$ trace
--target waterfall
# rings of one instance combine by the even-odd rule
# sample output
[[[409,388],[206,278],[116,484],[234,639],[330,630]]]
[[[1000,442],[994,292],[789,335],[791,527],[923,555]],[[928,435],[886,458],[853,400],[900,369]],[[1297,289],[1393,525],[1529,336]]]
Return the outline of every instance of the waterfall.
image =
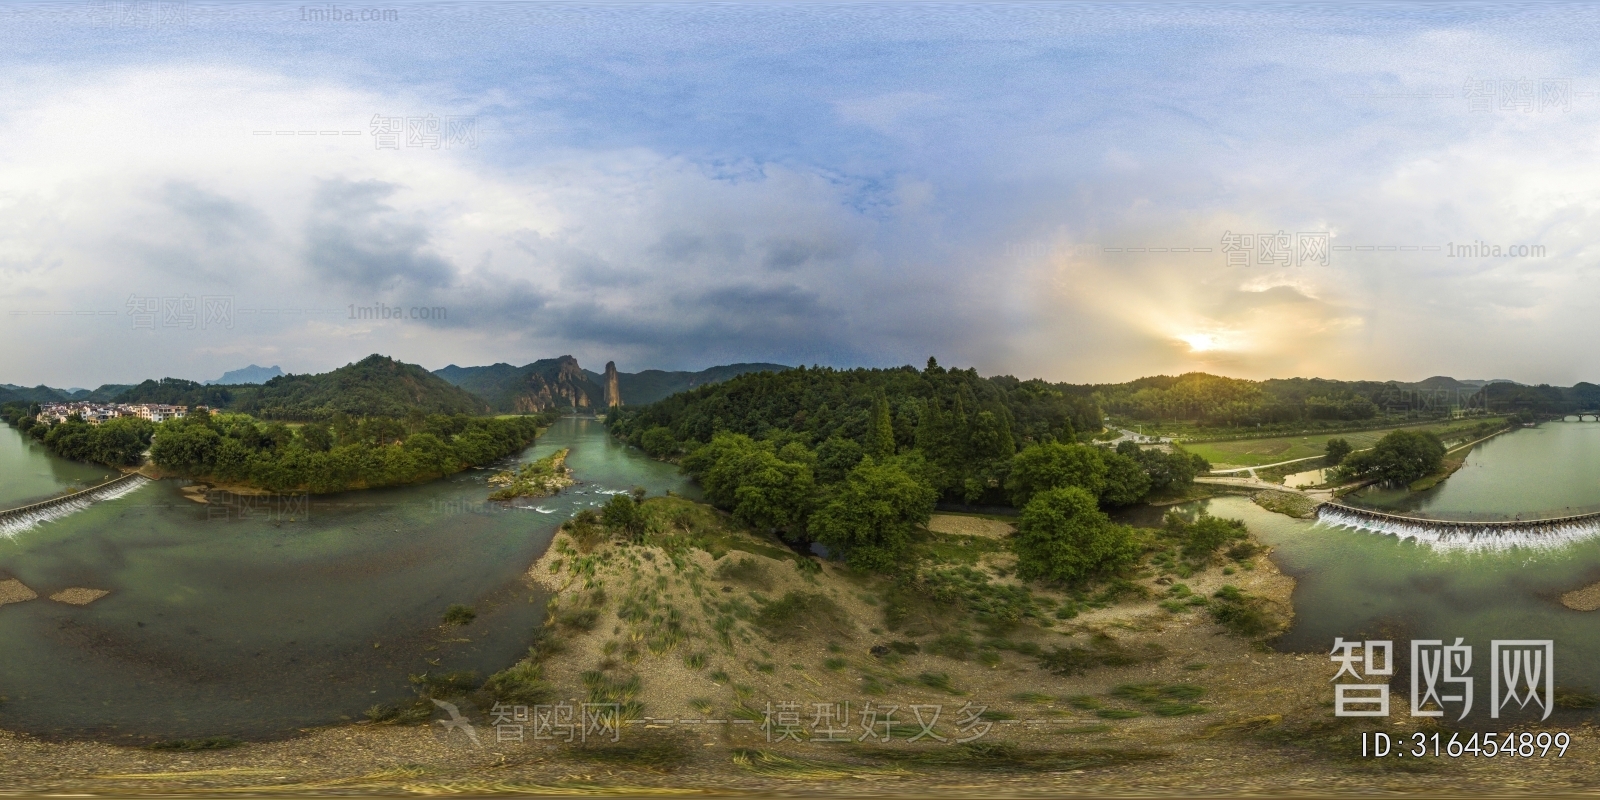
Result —
[[[108,482],[99,486],[60,498],[30,505],[9,511],[0,512],[0,536],[9,538],[46,522],[60,519],[87,508],[94,503],[120,498],[148,484],[150,480],[138,475],[129,475]]]
[[[1470,522],[1423,519],[1365,511],[1327,502],[1318,509],[1318,524],[1355,529],[1417,541],[1442,550],[1497,551],[1515,548],[1550,549],[1600,535],[1600,513],[1544,520],[1496,522]]]

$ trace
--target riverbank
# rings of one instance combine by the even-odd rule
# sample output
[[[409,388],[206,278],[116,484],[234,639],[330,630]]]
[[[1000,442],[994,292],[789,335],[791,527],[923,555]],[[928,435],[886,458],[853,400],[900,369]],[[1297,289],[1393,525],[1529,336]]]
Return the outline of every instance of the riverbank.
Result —
[[[1172,584],[1153,574],[1135,582],[1153,596],[1131,597],[1046,627],[1006,633],[1012,649],[976,649],[964,658],[933,650],[941,635],[886,629],[884,585],[829,564],[799,569],[805,559],[758,536],[702,521],[642,546],[580,540],[564,532],[527,575],[554,592],[548,625],[558,641],[544,667],[549,702],[630,697],[640,703],[616,735],[569,743],[532,739],[530,723],[517,740],[459,699],[476,739],[438,724],[357,724],[307,730],[302,737],[212,750],[146,750],[91,743],[51,743],[0,732],[0,793],[101,795],[328,794],[759,794],[964,796],[1020,792],[1060,795],[1237,793],[1438,792],[1471,790],[1491,778],[1507,793],[1591,788],[1596,764],[1593,732],[1580,730],[1567,759],[1527,761],[1512,775],[1485,759],[1409,766],[1357,758],[1360,732],[1379,726],[1329,717],[1326,654],[1277,653],[1223,629],[1198,610],[1170,605]],[[1227,582],[1287,615],[1294,582],[1258,553],[1247,570],[1215,563],[1183,581],[1192,596],[1208,596]],[[795,635],[768,636],[765,610],[794,591],[833,599],[841,618],[805,617]],[[1120,653],[1134,663],[1086,663],[1072,675],[1041,669],[1023,643]],[[845,743],[815,742],[815,706],[851,703]],[[943,536],[996,540],[1005,522],[956,517],[931,524]],[[858,739],[865,704],[901,709],[888,742]],[[971,562],[981,568],[1005,567],[1006,555],[991,549]],[[1378,721],[1392,735],[1407,735],[1414,720]],[[675,621],[683,636],[675,644],[652,638]],[[943,741],[919,734],[912,705]],[[970,744],[955,742],[983,730]]]

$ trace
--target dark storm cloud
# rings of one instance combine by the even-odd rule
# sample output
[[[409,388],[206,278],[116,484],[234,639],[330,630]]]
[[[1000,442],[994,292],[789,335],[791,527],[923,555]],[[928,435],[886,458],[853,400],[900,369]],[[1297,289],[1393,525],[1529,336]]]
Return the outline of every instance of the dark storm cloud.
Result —
[[[430,231],[420,223],[406,219],[385,201],[399,189],[396,185],[377,181],[340,180],[321,181],[313,197],[311,218],[306,229],[306,261],[316,277],[355,289],[379,293],[404,286],[442,288],[454,283],[456,271],[449,262],[432,251]]]
[[[583,342],[650,352],[674,359],[737,345],[761,354],[838,349],[845,333],[838,323],[839,313],[827,307],[817,294],[796,286],[761,287],[748,285],[720,288],[693,294],[679,294],[655,306],[617,308],[594,302],[573,304],[539,317],[545,333]]]

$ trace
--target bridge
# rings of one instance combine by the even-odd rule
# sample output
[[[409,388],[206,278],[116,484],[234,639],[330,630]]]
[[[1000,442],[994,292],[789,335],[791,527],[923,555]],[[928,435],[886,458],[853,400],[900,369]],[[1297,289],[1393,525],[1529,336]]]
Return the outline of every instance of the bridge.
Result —
[[[148,483],[149,479],[137,473],[129,473],[91,488],[32,504],[0,511],[0,536],[10,535],[32,527],[40,522],[57,518],[71,512],[85,508],[95,502],[119,497]]]

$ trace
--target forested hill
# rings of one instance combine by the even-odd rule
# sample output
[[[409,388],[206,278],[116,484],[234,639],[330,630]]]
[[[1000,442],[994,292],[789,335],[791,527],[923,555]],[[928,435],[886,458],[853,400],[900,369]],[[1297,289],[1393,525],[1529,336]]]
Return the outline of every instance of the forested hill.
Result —
[[[263,419],[298,421],[330,421],[337,413],[357,418],[370,417],[402,418],[419,415],[481,414],[490,410],[484,401],[417,366],[379,355],[374,355],[327,373],[312,375],[285,374],[259,386],[204,385],[191,381],[170,378],[146,381],[116,396],[117,402],[199,405],[248,413]]]
[[[1177,376],[1151,376],[1126,383],[1059,387],[1065,391],[1091,397],[1108,413],[1139,420],[1192,422],[1202,426],[1237,427],[1322,420],[1339,421],[1366,420],[1390,414],[1445,413],[1452,407],[1487,409],[1495,413],[1562,413],[1600,408],[1600,386],[1581,382],[1572,387],[1526,386],[1506,381],[1463,381],[1438,375],[1419,382],[1340,381],[1316,378],[1298,378],[1255,381],[1229,378],[1200,373],[1189,373]]]
[[[843,459],[853,465],[863,454],[918,451],[935,469],[928,480],[942,495],[977,498],[998,493],[1001,479],[1018,448],[1032,442],[1075,441],[1076,430],[1099,431],[1099,412],[1091,400],[1062,392],[1040,380],[1021,381],[1009,376],[982,378],[973,370],[946,370],[931,359],[925,371],[913,368],[840,370],[807,366],[778,372],[753,372],[672,396],[645,407],[624,406],[612,413],[614,433],[658,457],[692,450],[724,432],[780,443],[791,440],[816,449],[819,473],[830,469],[828,459]]]
[[[358,362],[320,375],[285,375],[268,381],[255,391],[242,394],[235,408],[264,419],[303,420],[327,420],[336,415],[402,417],[420,414],[429,415],[483,414],[490,410],[484,401],[434,375],[422,367],[374,354]]]

